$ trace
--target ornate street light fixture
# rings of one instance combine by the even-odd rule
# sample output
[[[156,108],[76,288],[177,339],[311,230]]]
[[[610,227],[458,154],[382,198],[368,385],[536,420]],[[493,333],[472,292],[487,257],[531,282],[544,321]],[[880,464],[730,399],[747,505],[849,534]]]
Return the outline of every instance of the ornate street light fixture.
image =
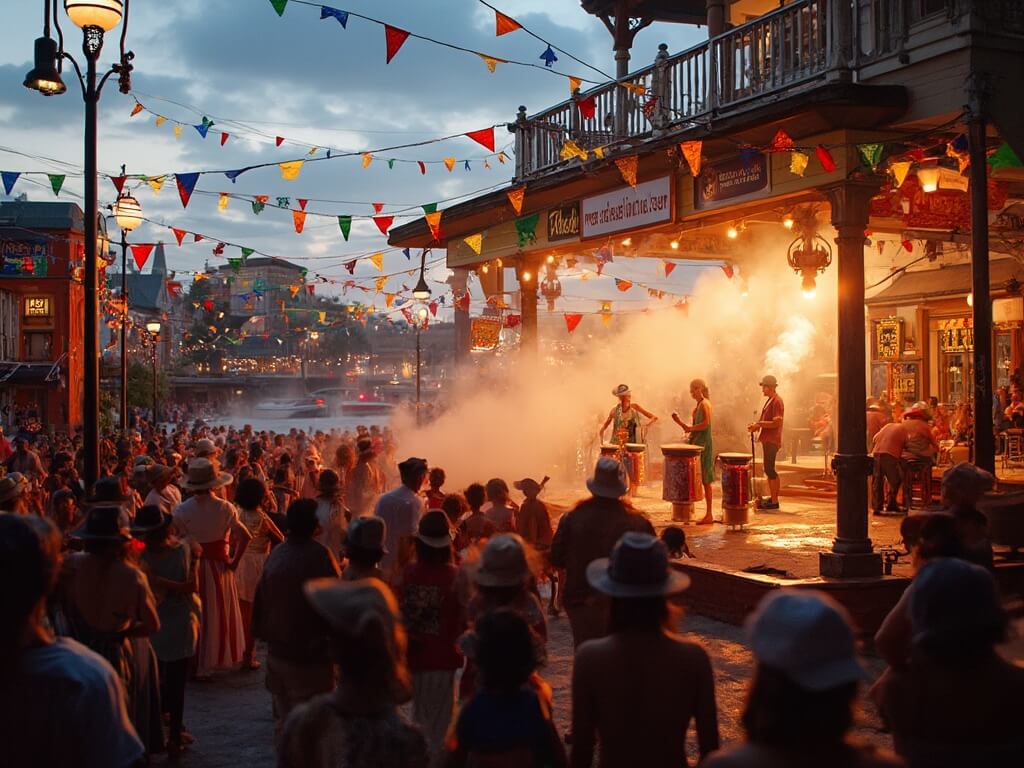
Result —
[[[542,282],[540,287],[541,293],[545,298],[547,302],[547,307],[549,312],[554,311],[555,305],[555,301],[561,296],[562,290],[560,283],[558,279],[556,265],[550,262],[546,267],[546,277]]]
[[[146,330],[150,334],[152,345],[152,425],[155,430],[158,423],[157,380],[158,346],[160,340],[161,322],[157,320],[152,320],[145,323]]]
[[[823,273],[831,263],[832,257],[831,247],[825,239],[817,234],[816,214],[813,207],[808,206],[793,213],[794,227],[800,234],[789,246],[787,257],[788,264],[802,278],[801,287],[804,296],[811,299],[816,293],[816,275]]]
[[[129,194],[123,194],[117,199],[112,207],[115,220],[121,230],[121,283],[122,317],[120,333],[120,424],[122,436],[126,436],[128,428],[128,401],[127,330],[129,322],[129,298],[127,282],[127,233],[137,228],[143,221],[142,208],[138,201]],[[122,176],[126,170],[122,165]]]
[[[424,249],[421,253],[421,264],[418,282],[414,288],[412,294],[414,298],[420,301],[425,301],[430,298],[432,292],[425,279],[425,256],[428,249]]]

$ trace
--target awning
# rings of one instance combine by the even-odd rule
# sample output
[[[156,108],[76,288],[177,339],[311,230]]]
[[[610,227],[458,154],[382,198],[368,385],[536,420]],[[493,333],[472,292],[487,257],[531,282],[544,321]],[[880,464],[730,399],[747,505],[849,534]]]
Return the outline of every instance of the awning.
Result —
[[[61,382],[61,371],[60,363],[30,363],[15,361],[0,361],[0,387],[31,386],[58,386]]]
[[[883,291],[865,300],[866,306],[909,303],[932,298],[965,296],[972,291],[972,268],[970,263],[947,266],[939,269],[906,272]],[[1016,259],[1000,259],[990,261],[990,286],[993,294],[1006,294],[1009,284],[1015,281],[1018,286],[1024,285],[1024,269]]]

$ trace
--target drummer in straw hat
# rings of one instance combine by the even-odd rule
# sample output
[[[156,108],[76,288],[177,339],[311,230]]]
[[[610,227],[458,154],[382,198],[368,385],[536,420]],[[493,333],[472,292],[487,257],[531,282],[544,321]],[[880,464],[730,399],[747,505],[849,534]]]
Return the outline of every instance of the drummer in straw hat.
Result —
[[[612,391],[612,395],[619,399],[619,404],[612,409],[600,430],[601,443],[604,444],[604,435],[609,426],[613,424],[612,442],[619,447],[620,458],[630,471],[630,477],[635,477],[631,458],[625,449],[625,445],[643,442],[640,436],[640,427],[646,429],[657,421],[657,417],[638,404],[632,401],[631,391],[628,385],[620,384]],[[647,424],[641,424],[641,416],[648,418]],[[631,487],[631,493],[636,490]]]

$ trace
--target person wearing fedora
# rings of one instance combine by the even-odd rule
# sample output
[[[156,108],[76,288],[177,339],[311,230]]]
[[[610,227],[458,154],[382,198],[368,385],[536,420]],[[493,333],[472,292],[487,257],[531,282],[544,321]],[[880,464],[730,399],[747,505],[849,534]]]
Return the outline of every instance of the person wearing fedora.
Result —
[[[151,489],[145,498],[144,504],[158,506],[163,513],[170,514],[182,501],[180,489],[174,483],[180,474],[177,468],[159,464],[152,464],[146,470],[146,479]]]
[[[284,725],[278,751],[278,768],[426,768],[430,764],[427,745],[420,730],[406,721],[398,707],[410,699],[411,689],[406,659],[406,638],[394,596],[384,583],[372,578],[348,583],[334,579],[315,579],[304,586],[307,605],[326,623],[331,655],[340,671],[338,689],[317,696],[295,707]]]
[[[20,472],[10,472],[0,480],[0,513],[19,515],[28,515],[30,510],[27,502],[26,495],[30,485],[27,479]]]
[[[559,520],[550,551],[550,562],[565,573],[561,600],[572,626],[574,648],[587,640],[603,636],[607,627],[607,604],[587,582],[586,567],[592,560],[609,556],[615,544],[624,533],[631,530],[654,535],[654,529],[649,520],[622,499],[627,490],[625,471],[620,462],[608,457],[601,457],[595,467],[594,476],[586,481],[592,497],[579,503]]]
[[[768,485],[770,497],[767,501],[762,499],[759,505],[760,509],[773,510],[779,509],[780,480],[776,468],[776,459],[782,444],[782,433],[784,417],[784,402],[777,392],[778,381],[774,375],[764,375],[759,383],[763,394],[767,399],[763,406],[758,420],[748,425],[748,431],[752,434],[757,432],[762,448],[762,462]]]
[[[202,603],[202,622],[195,677],[199,680],[209,680],[213,671],[237,667],[242,661],[245,645],[244,631],[235,576],[235,572],[253,536],[240,520],[235,505],[212,494],[214,490],[229,485],[233,479],[229,473],[219,472],[215,464],[206,458],[196,458],[189,462],[187,473],[180,486],[193,495],[174,510],[174,521],[178,533],[199,545],[202,551],[200,570],[200,595]]]
[[[747,633],[756,666],[741,719],[747,742],[712,755],[702,763],[702,768],[808,768],[828,765],[847,768],[895,768],[902,764],[890,755],[851,743],[848,736],[854,719],[853,708],[865,673],[857,659],[854,636],[846,610],[825,595],[810,590],[782,589],[767,595],[747,622]]]
[[[414,538],[419,520],[423,513],[424,501],[419,492],[428,473],[428,465],[426,459],[411,457],[398,464],[402,482],[399,487],[381,496],[376,504],[374,514],[384,520],[387,529],[386,552],[381,561],[381,568],[390,584],[399,577],[406,563],[411,559]]]
[[[383,575],[379,567],[379,563],[385,552],[386,525],[382,519],[371,516],[354,518],[348,527],[344,550],[347,562],[341,577],[348,582],[366,578],[374,578],[383,580]]]
[[[413,719],[423,730],[431,753],[435,760],[440,757],[455,705],[455,671],[462,667],[463,659],[457,644],[466,626],[466,619],[459,598],[457,587],[458,569],[452,562],[452,531],[447,517],[442,510],[433,510],[423,514],[414,540],[416,559],[405,568],[396,590],[409,642],[408,663],[412,674],[413,696]]]
[[[73,535],[83,543],[84,551],[70,554],[65,560],[61,578],[60,606],[67,633],[105,658],[119,673],[125,686],[129,716],[148,753],[159,753],[164,746],[155,655],[148,640],[160,627],[156,601],[145,574],[129,560],[128,544],[132,538],[121,509],[115,506],[96,506],[89,510],[85,523]]]
[[[158,661],[162,709],[168,716],[168,752],[173,755],[181,751],[184,745],[193,741],[184,729],[183,722],[187,670],[197,648],[201,613],[199,598],[198,560],[190,547],[174,535],[172,516],[155,505],[144,505],[138,512],[131,526],[131,534],[146,545],[139,560],[156,597],[160,628],[150,639]]]
[[[517,514],[517,531],[529,545],[535,549],[545,562],[543,576],[549,580],[551,588],[548,610],[550,616],[557,617],[561,614],[558,605],[558,571],[549,564],[548,559],[553,533],[549,512],[546,505],[538,498],[549,479],[546,475],[540,483],[531,478],[515,481],[512,486],[522,492],[525,498]]]
[[[630,443],[639,443],[639,431],[641,427],[649,427],[657,421],[657,417],[637,403],[633,402],[630,388],[625,384],[620,384],[612,391],[612,395],[619,399],[619,404],[612,409],[599,431],[601,442],[604,443],[604,436],[609,426],[613,425],[612,434],[613,442],[620,446]],[[641,415],[649,420],[646,424],[641,424]]]
[[[634,765],[653,766],[682,766],[687,764],[686,737],[691,721],[695,722],[700,758],[719,748],[715,687],[710,659],[703,647],[676,635],[677,614],[668,600],[688,588],[690,577],[671,568],[666,545],[650,534],[628,531],[619,539],[608,558],[599,558],[586,566],[587,581],[594,589],[610,598],[609,635],[585,643],[577,649],[573,667],[572,693],[573,733],[571,764],[580,768],[591,766],[597,742],[600,746],[599,767]]]
[[[70,637],[55,637],[51,623],[46,620],[48,599],[54,594],[60,569],[60,535],[47,520],[36,517],[0,515],[0,642],[0,764],[7,766],[46,766],[50,768],[136,768],[144,758],[144,748],[128,716],[124,686],[119,676],[104,658]]]

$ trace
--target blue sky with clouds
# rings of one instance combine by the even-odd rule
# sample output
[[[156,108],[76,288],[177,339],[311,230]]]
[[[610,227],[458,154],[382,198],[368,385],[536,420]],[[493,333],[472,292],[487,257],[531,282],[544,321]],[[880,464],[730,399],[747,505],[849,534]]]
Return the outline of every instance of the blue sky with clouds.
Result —
[[[280,19],[268,0],[132,0],[127,44],[136,54],[133,85],[140,102],[173,120],[199,124],[204,114],[216,123],[205,140],[189,126],[176,141],[171,121],[158,128],[148,112],[129,117],[134,102],[110,84],[100,103],[100,170],[115,174],[123,162],[130,173],[155,174],[236,168],[303,157],[307,145],[359,152],[473,130],[512,120],[520,103],[533,113],[567,98],[567,79],[535,69],[500,64],[492,75],[479,57],[410,38],[388,66],[382,26],[351,16],[345,30],[333,19],[320,20],[319,7],[290,2]],[[335,280],[349,277],[343,266],[352,257],[388,247],[372,220],[356,219],[349,242],[342,240],[334,215],[371,216],[371,202],[385,202],[385,214],[509,183],[513,164],[483,166],[484,148],[464,137],[382,155],[401,159],[433,161],[424,177],[414,162],[388,165],[380,159],[364,170],[358,156],[306,164],[297,182],[284,181],[276,167],[249,171],[233,184],[222,175],[201,176],[189,207],[183,210],[171,178],[157,196],[145,185],[135,192],[149,219],[292,260]],[[47,98],[21,87],[32,58],[33,39],[41,34],[43,0],[13,0],[4,7],[5,45],[0,48],[0,170],[68,172],[63,200],[81,193],[82,113],[79,90],[70,71],[64,73],[70,89],[64,96]],[[493,12],[475,0],[335,0],[333,6],[385,21],[397,27],[503,58],[538,62],[544,45],[521,31],[495,38]],[[583,11],[576,0],[498,0],[492,4],[553,43],[605,71],[614,71],[610,37],[601,22]],[[676,53],[705,39],[705,29],[657,23],[638,34],[632,55],[635,69],[651,63],[661,41]],[[137,241],[166,240],[170,269],[193,270],[222,263],[207,240],[178,249],[168,228],[145,224],[132,237]],[[231,200],[224,211],[217,209],[219,192],[309,199],[308,210],[332,216],[308,216],[303,234],[295,234],[290,212],[268,208],[257,218],[246,201]],[[698,270],[678,268],[669,281],[656,277],[658,261],[621,266],[617,273],[685,293]],[[568,294],[624,299],[609,280],[563,287]],[[14,189],[40,201],[54,198],[44,177],[41,186],[22,179]],[[77,54],[81,36],[61,12],[67,48]],[[594,79],[592,72],[563,56],[556,66],[566,73]],[[400,252],[386,253],[383,273],[401,270],[409,264]],[[439,161],[448,156],[470,159],[471,172],[460,164],[450,174]],[[105,44],[103,64],[114,62],[118,41],[112,33]],[[594,302],[564,300],[562,309],[595,310]],[[496,128],[497,148],[511,147],[511,133]],[[101,179],[101,203],[113,201],[113,185]],[[356,278],[378,274],[365,260],[357,266]],[[385,290],[398,290],[407,277],[392,278]],[[219,141],[221,129],[232,135],[224,147]],[[295,140],[276,148],[273,136]],[[446,271],[439,266],[432,274],[442,280]]]

